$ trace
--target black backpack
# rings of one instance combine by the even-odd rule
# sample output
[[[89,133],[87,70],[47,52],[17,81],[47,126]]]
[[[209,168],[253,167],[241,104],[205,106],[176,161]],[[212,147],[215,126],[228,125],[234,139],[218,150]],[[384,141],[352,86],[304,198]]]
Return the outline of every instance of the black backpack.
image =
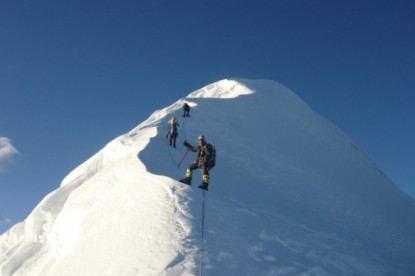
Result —
[[[216,150],[214,146],[210,144],[208,144],[207,143],[206,148],[209,154],[210,158],[209,157],[208,168],[209,170],[213,168],[216,164]]]

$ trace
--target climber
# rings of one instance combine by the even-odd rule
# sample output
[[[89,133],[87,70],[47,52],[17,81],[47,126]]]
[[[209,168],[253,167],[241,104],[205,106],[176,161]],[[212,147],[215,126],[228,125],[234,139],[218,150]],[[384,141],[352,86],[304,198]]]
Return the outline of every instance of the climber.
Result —
[[[183,115],[183,117],[188,117],[190,116],[189,111],[190,113],[190,107],[186,102],[182,105],[184,106],[182,107],[184,112]]]
[[[176,141],[178,134],[178,132],[177,127],[180,126],[180,125],[175,116],[174,116],[169,120],[168,124],[169,126],[169,130],[166,136],[166,138],[169,138],[169,145],[174,147],[175,149],[176,147]]]
[[[198,146],[196,147],[193,146],[186,141],[183,143],[186,148],[191,151],[196,152],[197,156],[197,160],[193,163],[188,166],[186,173],[186,177],[179,181],[185,184],[191,185],[192,177],[193,170],[200,168],[202,173],[202,184],[198,187],[204,190],[208,190],[209,180],[209,170],[213,168],[215,165],[216,151],[213,145],[206,143],[205,136],[201,135],[198,140]]]

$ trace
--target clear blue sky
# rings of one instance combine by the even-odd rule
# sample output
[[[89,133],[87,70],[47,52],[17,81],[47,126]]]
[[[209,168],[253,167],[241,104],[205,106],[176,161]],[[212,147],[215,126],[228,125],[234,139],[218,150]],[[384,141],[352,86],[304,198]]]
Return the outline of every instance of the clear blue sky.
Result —
[[[59,186],[62,179],[73,169],[99,150],[108,142],[131,129],[148,117],[154,110],[164,107],[205,85],[225,78],[273,79],[290,88],[316,111],[352,137],[394,183],[415,197],[415,2],[410,0],[353,0],[349,1],[269,0],[233,0],[139,1],[131,0],[109,1],[3,0],[0,5],[0,136],[9,138],[19,154],[0,155],[0,217],[11,219],[11,223],[0,228],[0,232],[24,218],[44,196]]]

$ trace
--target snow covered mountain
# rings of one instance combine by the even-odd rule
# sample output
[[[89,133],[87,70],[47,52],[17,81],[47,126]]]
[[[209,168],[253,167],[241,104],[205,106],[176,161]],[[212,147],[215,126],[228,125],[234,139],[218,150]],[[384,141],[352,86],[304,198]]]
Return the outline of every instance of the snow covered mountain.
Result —
[[[222,80],[194,92],[163,109],[155,112],[145,121],[129,132],[115,139],[64,178],[59,188],[47,195],[24,221],[16,225],[0,237],[0,275],[84,276],[121,275],[195,275],[201,272],[205,275],[415,275],[415,202],[395,187],[354,142],[337,128],[315,113],[290,90],[273,81],[263,80]],[[185,152],[182,142],[186,140],[195,145],[200,134],[204,134],[208,142],[213,143],[217,150],[217,165],[211,172],[211,184],[205,198],[203,241],[202,236],[203,192],[197,188],[201,178],[195,170],[192,186],[183,185],[176,181],[184,176],[186,166],[195,160],[194,154],[189,154],[178,169],[178,164]],[[168,120],[174,115],[179,119],[179,141],[176,149],[169,146],[165,138]],[[190,118],[181,118],[181,106],[185,100],[192,106]]]

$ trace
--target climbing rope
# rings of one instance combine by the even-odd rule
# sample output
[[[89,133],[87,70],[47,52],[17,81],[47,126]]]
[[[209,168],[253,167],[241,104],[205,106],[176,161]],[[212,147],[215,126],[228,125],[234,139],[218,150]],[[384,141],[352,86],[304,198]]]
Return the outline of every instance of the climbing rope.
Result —
[[[183,132],[185,140],[187,140],[186,132],[185,129],[186,129],[185,126],[185,120],[186,122],[185,117],[183,117],[182,123],[183,129],[182,127],[183,131]]]
[[[205,216],[205,190],[203,190],[202,210],[202,222],[201,227],[202,225],[201,238],[200,257],[200,268],[199,275],[202,276],[203,272],[203,268],[204,250],[204,240]]]
[[[169,149],[168,152],[168,153],[171,160],[174,165],[176,165],[176,161],[174,157],[170,151]],[[169,146],[168,143],[167,145]],[[178,166],[177,167],[178,169]]]
[[[174,156],[172,154],[170,150],[171,149],[167,149],[169,150],[167,151],[170,158],[170,159],[175,166],[177,166],[177,163]],[[168,147],[166,148],[171,148],[170,147],[168,139],[168,135],[166,135],[165,139],[162,140],[164,140],[163,144],[164,144]]]
[[[182,121],[182,126],[183,134],[186,142],[187,140],[187,138],[185,128],[186,130],[185,124],[185,120],[186,122],[185,117]],[[180,166],[187,156],[187,155],[189,151],[189,149],[187,149],[187,150],[183,156],[180,160],[177,165],[177,168],[180,168]]]
[[[178,163],[175,158],[169,149],[168,154],[172,162],[179,170],[180,166],[185,159],[187,155],[189,150],[187,150],[182,158],[181,158]],[[183,129],[183,133],[186,141],[186,135],[184,121],[183,119],[182,123]],[[165,143],[169,148],[168,137],[170,129],[168,126],[166,138],[167,139],[167,143]]]

